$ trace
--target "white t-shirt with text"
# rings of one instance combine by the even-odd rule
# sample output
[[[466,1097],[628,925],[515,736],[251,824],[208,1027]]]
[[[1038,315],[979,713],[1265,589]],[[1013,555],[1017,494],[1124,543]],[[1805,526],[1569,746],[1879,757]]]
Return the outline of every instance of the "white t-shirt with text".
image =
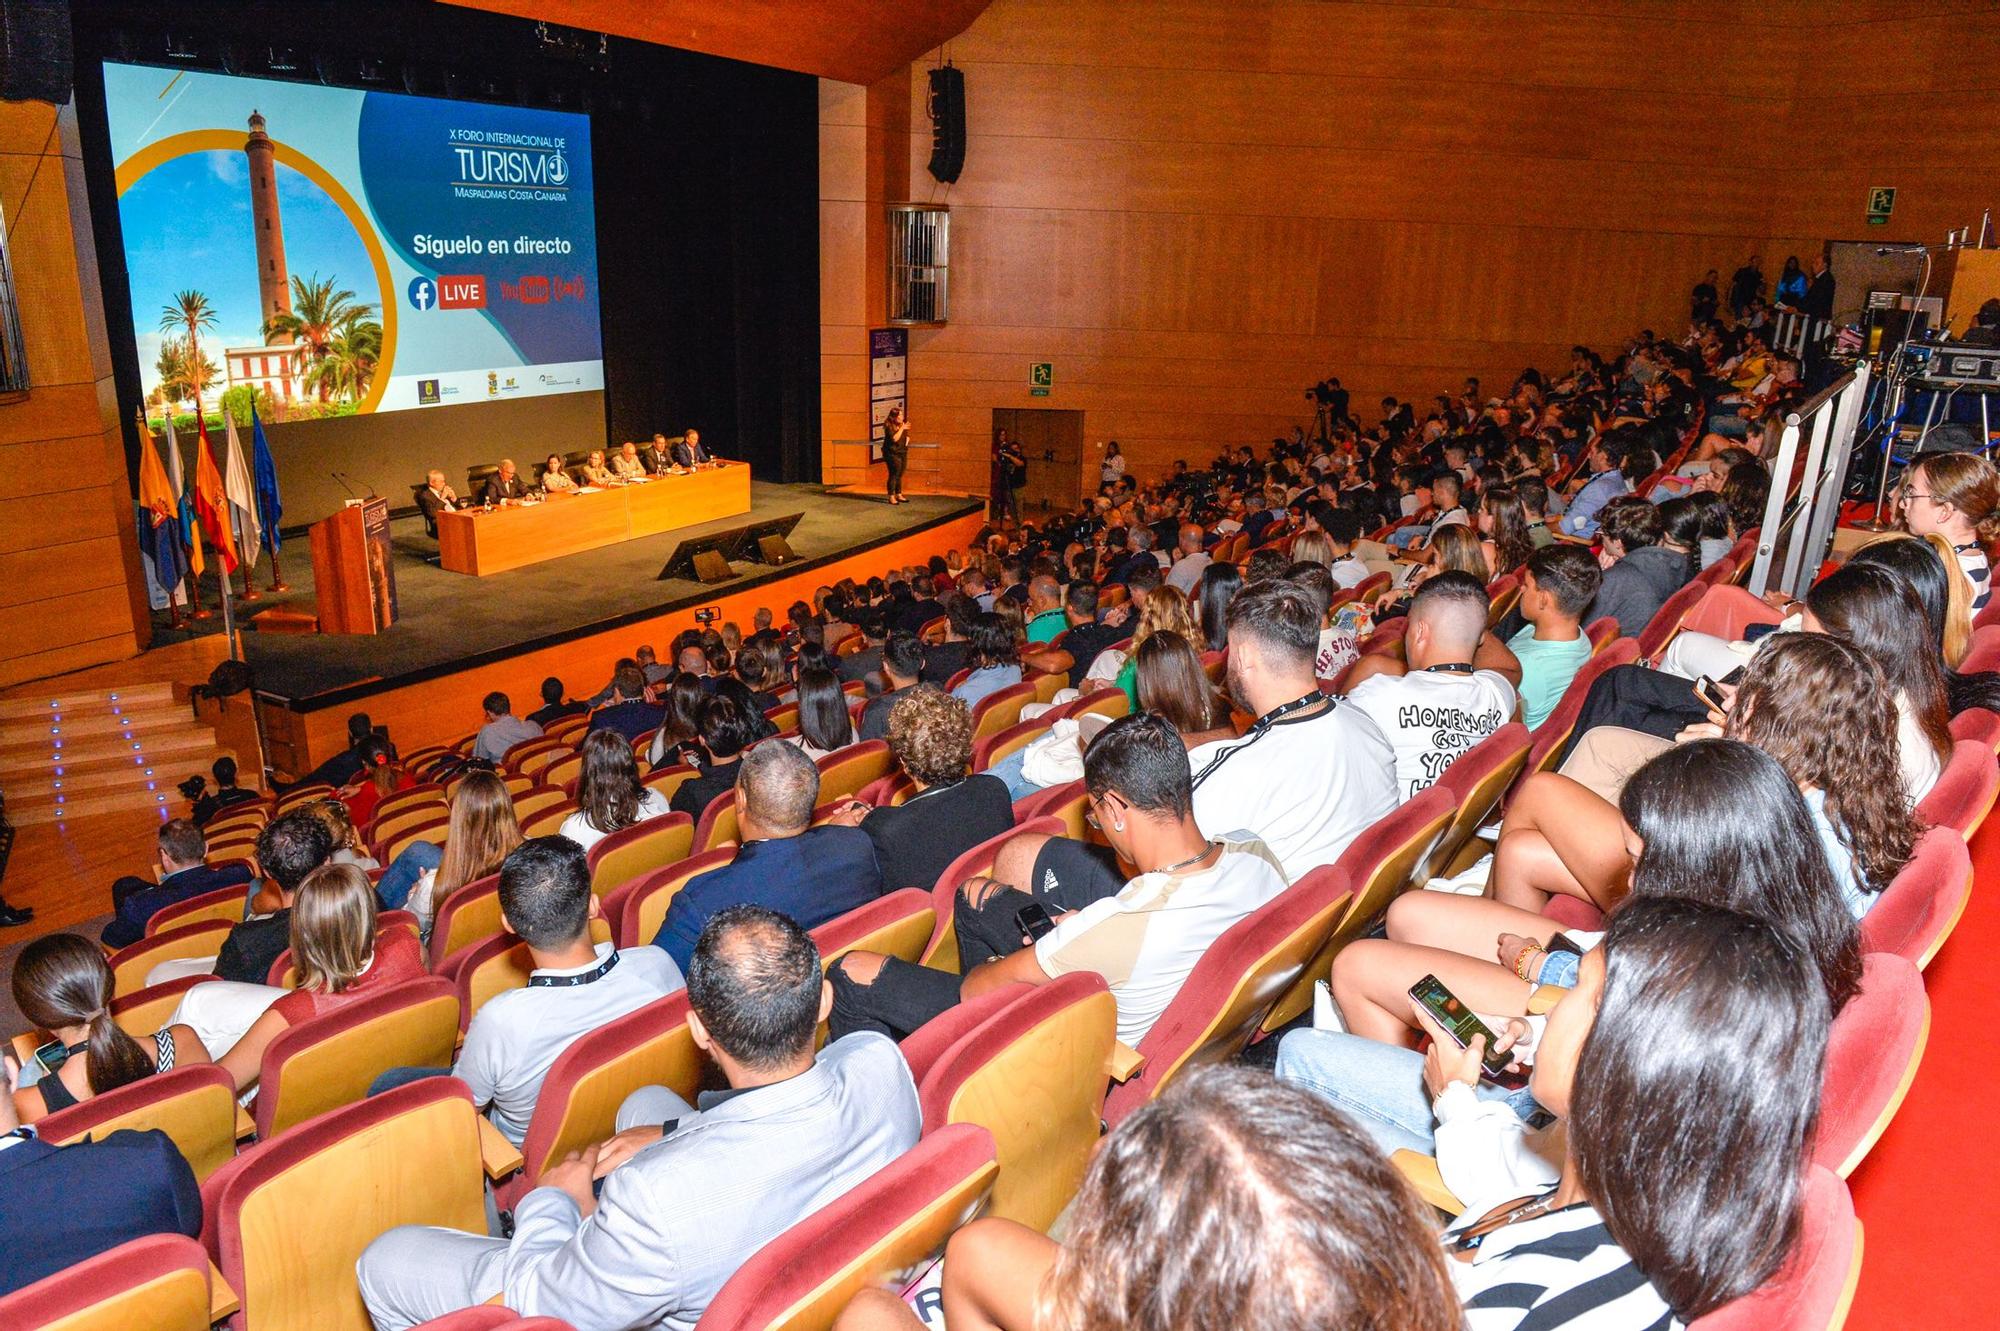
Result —
[[[1399,799],[1408,799],[1432,785],[1451,762],[1513,718],[1518,702],[1515,689],[1504,676],[1486,669],[1468,673],[1438,670],[1414,670],[1402,676],[1374,675],[1351,690],[1347,702],[1369,715],[1394,749]]]

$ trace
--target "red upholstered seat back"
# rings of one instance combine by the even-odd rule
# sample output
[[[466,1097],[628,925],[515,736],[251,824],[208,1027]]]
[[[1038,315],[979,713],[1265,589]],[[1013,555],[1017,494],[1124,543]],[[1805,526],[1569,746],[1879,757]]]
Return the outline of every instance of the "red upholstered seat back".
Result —
[[[1930,1010],[1920,973],[1909,960],[1885,954],[1866,955],[1861,988],[1834,1020],[1829,1039],[1814,1160],[1846,1177],[1872,1146],[1906,1092],[1928,1036]]]
[[[1955,742],[1937,783],[1917,806],[1916,815],[1921,824],[1951,827],[1963,837],[1969,838],[1984,818],[2000,791],[2000,767],[1991,746],[1965,740]]]
[[[1912,858],[1876,901],[1860,924],[1863,952],[1894,954],[1921,968],[1927,965],[1963,912],[1971,890],[1973,875],[1970,853],[1963,838],[1951,827],[1932,827],[1918,841]]]
[[[1765,1286],[1691,1323],[1689,1331],[1827,1331],[1845,1318],[1859,1274],[1861,1253],[1860,1229],[1846,1185],[1828,1169],[1810,1165],[1805,1182],[1803,1213],[1798,1244],[1791,1259]]]

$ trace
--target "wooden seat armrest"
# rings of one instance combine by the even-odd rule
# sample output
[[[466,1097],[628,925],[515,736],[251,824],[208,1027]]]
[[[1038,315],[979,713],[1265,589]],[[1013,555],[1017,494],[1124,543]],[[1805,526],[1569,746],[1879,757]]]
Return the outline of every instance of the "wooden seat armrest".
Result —
[[[232,1316],[241,1309],[241,1300],[218,1268],[211,1260],[210,1265],[210,1323],[214,1324]]]
[[[1464,1210],[1464,1204],[1444,1185],[1436,1158],[1405,1149],[1399,1149],[1391,1154],[1391,1162],[1414,1188],[1422,1199],[1433,1206],[1455,1216]]]
[[[1143,1069],[1147,1061],[1144,1055],[1121,1042],[1114,1042],[1106,1063],[1105,1073],[1113,1080],[1120,1083],[1128,1081]]]
[[[250,1139],[255,1135],[255,1120],[240,1102],[235,1107],[235,1134],[238,1141]]]
[[[475,1116],[479,1132],[482,1164],[489,1179],[496,1182],[523,1168],[525,1162],[520,1150],[499,1131],[484,1115]]]
[[[1569,990],[1565,986],[1551,985],[1538,985],[1530,994],[1527,1006],[1527,1015],[1545,1015],[1550,1012]]]

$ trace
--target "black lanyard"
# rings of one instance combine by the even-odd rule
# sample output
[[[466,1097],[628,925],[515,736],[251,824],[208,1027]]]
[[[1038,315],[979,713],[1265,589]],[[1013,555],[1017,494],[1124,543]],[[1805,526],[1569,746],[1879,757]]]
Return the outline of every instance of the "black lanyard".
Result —
[[[1471,675],[1475,673],[1475,667],[1469,663],[1441,663],[1421,668],[1421,673],[1445,673]]]
[[[1197,788],[1229,759],[1249,747],[1268,733],[1273,726],[1286,716],[1323,701],[1329,705],[1325,714],[1331,714],[1336,708],[1340,699],[1320,693],[1316,688],[1314,692],[1275,708],[1258,719],[1251,729],[1240,742],[1216,756],[1199,772],[1193,776],[1192,787]]]
[[[532,975],[528,981],[527,987],[574,987],[591,984],[602,978],[612,970],[617,963],[620,954],[614,949],[601,963],[589,971],[570,975]]]

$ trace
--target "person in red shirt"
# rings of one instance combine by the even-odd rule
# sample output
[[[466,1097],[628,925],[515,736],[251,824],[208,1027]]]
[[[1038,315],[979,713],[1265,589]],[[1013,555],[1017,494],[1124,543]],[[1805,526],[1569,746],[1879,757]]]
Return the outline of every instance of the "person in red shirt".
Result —
[[[381,800],[391,793],[408,789],[417,784],[415,777],[400,765],[391,744],[377,736],[365,742],[361,750],[362,770],[340,793],[340,798],[347,808],[354,827],[364,829],[368,827]]]

